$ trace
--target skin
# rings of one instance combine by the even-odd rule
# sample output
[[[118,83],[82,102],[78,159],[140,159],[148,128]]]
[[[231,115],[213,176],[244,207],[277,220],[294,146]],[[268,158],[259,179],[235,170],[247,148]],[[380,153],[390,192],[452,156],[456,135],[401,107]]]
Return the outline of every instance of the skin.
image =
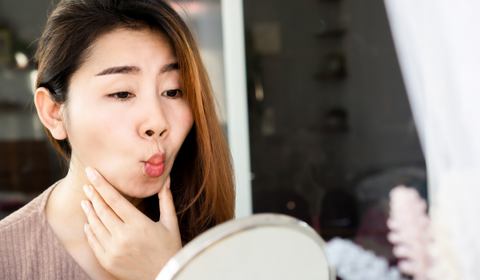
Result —
[[[47,89],[41,87],[36,91],[35,102],[41,121],[56,139],[69,139],[72,149],[72,157],[68,174],[54,189],[48,200],[46,210],[47,220],[55,234],[73,258],[92,279],[154,279],[164,265],[182,247],[170,188],[169,174],[177,154],[193,123],[193,116],[190,108],[179,89],[179,72],[175,68],[176,58],[168,40],[163,34],[149,30],[137,31],[118,29],[99,38],[92,47],[90,57],[71,78],[67,104],[59,105],[53,102]],[[143,199],[156,194],[159,198],[161,218],[158,223],[152,222],[136,208]],[[166,153],[165,171],[159,178],[151,178],[145,174],[145,163],[154,153]],[[118,71],[104,71],[116,66]]]

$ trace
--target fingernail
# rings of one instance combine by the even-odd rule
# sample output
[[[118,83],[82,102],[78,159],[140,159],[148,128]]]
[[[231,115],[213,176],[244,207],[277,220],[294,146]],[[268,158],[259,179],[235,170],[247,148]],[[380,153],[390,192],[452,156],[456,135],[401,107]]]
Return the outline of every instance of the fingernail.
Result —
[[[83,189],[88,198],[91,198],[92,194],[92,187],[89,185],[85,185],[84,184]]]
[[[86,170],[87,176],[91,181],[95,180],[97,176],[93,169],[91,167],[87,167]]]

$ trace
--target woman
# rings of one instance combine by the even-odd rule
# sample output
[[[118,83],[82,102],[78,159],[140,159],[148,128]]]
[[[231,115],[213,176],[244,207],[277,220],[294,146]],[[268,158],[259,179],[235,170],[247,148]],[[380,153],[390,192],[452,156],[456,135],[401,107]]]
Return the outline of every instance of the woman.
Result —
[[[53,145],[70,162],[67,176],[24,207],[0,222],[0,279],[154,279],[166,262],[186,243],[207,229],[232,218],[234,211],[233,175],[228,149],[217,119],[209,81],[192,34],[176,12],[163,0],[62,0],[49,19],[37,51],[38,73],[35,103],[40,118]]]

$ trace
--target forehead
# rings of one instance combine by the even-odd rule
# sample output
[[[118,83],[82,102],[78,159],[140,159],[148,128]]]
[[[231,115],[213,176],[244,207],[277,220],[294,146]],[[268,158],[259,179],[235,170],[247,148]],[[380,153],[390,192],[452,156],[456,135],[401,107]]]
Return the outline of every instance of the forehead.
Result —
[[[88,52],[88,58],[85,64],[101,65],[115,63],[141,63],[142,61],[169,60],[175,59],[175,55],[170,41],[166,35],[159,31],[146,28],[138,30],[119,28],[101,36],[93,43]]]

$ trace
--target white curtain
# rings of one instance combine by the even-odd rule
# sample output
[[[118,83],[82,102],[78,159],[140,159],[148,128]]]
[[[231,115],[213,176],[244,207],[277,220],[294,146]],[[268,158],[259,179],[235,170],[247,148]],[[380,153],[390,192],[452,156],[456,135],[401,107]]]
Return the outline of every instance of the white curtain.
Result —
[[[430,214],[432,218],[432,226],[435,242],[432,251],[436,257],[433,279],[460,279],[475,280],[480,279],[480,241],[480,0],[384,0],[401,68],[426,160],[429,179]]]

